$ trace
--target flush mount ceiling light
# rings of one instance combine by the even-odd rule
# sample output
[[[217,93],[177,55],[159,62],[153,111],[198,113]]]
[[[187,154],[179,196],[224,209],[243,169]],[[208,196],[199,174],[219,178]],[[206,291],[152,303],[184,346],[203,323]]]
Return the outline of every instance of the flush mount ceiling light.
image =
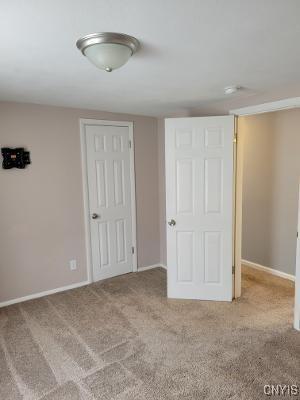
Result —
[[[104,32],[102,33],[95,33],[87,35],[77,40],[76,45],[83,55],[87,57],[95,66],[108,72],[110,72],[115,69],[119,68],[126,63],[129,59],[139,48],[139,41],[134,37],[124,34],[109,32]]]
[[[242,87],[238,85],[234,85],[232,86],[228,86],[224,88],[224,93],[227,95],[233,94],[242,89]]]

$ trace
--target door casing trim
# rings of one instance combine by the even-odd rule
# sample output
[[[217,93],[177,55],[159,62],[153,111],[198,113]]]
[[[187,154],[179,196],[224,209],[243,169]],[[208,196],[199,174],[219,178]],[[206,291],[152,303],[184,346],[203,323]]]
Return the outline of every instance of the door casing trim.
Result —
[[[289,98],[276,101],[259,104],[230,110],[229,113],[238,116],[245,116],[277,111],[291,109],[296,108],[300,108],[300,97],[295,97],[293,98]]]
[[[136,225],[136,207],[135,184],[135,175],[134,152],[134,137],[133,132],[134,126],[133,122],[129,121],[102,120],[94,119],[88,119],[80,118],[79,122],[80,124],[80,137],[81,155],[82,177],[83,191],[84,213],[85,239],[87,274],[87,282],[90,283],[94,281],[93,276],[93,271],[91,251],[90,209],[89,208],[88,182],[87,167],[87,161],[86,144],[85,127],[86,125],[113,126],[117,126],[128,127],[129,135],[129,139],[131,143],[131,147],[129,148],[130,160],[130,175],[131,207],[132,229],[132,245],[134,248],[134,252],[132,255],[133,266],[132,267],[132,272],[137,272],[137,248]]]

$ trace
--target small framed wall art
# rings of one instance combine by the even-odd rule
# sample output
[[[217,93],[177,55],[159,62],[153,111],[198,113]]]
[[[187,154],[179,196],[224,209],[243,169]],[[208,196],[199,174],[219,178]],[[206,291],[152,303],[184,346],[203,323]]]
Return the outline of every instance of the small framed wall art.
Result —
[[[25,149],[20,147],[21,148],[12,148],[4,147],[0,149],[3,157],[3,160],[2,165],[3,169],[10,169],[14,168],[23,169],[29,164],[31,163],[29,151],[25,151]]]

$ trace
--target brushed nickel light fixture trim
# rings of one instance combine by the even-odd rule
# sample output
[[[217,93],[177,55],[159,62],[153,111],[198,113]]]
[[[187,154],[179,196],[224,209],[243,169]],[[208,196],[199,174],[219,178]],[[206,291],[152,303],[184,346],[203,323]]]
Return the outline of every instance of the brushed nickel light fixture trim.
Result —
[[[118,68],[125,64],[134,53],[139,49],[140,45],[139,41],[133,37],[125,34],[110,32],[103,32],[101,33],[93,33],[85,36],[77,40],[76,45],[79,50],[95,65],[99,68],[110,72],[114,69]]]
[[[234,85],[230,86],[226,86],[224,89],[224,94],[226,95],[230,95],[235,93],[241,90],[243,88],[239,85]]]

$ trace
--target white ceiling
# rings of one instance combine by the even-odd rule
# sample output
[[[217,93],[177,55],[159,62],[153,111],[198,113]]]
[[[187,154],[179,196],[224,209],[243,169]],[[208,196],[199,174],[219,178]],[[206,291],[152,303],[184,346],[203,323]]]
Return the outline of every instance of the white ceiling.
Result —
[[[300,95],[300,21],[300,0],[294,0],[48,0],[1,0],[0,9],[1,56],[0,61],[0,100],[38,103],[158,116],[178,114],[187,115],[223,113],[233,108]],[[111,31],[127,33],[136,37],[141,41],[142,48],[124,67],[111,73],[106,73],[95,68],[75,47],[76,40],[83,35],[99,31]],[[233,84],[239,84],[246,88],[241,93],[228,97],[223,94],[223,87]]]

